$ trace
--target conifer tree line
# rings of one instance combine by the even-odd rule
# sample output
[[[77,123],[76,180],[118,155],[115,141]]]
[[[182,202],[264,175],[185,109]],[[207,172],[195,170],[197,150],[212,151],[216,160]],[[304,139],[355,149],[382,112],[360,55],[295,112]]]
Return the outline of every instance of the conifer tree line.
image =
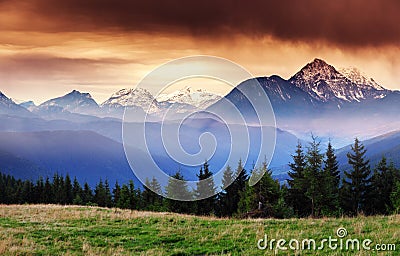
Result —
[[[125,209],[157,211],[165,211],[201,215],[212,215],[222,217],[263,217],[286,218],[294,217],[353,216],[361,213],[367,215],[400,213],[400,171],[383,156],[373,170],[365,156],[367,150],[357,138],[347,155],[349,167],[341,174],[334,150],[330,142],[324,152],[317,138],[313,137],[311,142],[304,146],[299,142],[292,157],[287,181],[282,184],[274,178],[265,161],[248,172],[244,168],[241,159],[235,169],[227,165],[223,173],[222,186],[227,188],[216,195],[203,200],[183,202],[164,198],[158,194],[166,193],[170,198],[177,194],[193,198],[202,197],[204,191],[213,191],[217,189],[212,179],[206,179],[213,175],[207,162],[202,165],[197,176],[199,180],[208,180],[199,184],[193,192],[189,190],[180,171],[175,173],[164,190],[156,179],[146,180],[144,188],[136,187],[133,181],[121,185],[117,182],[111,186],[107,180],[100,180],[93,189],[86,181],[82,187],[76,178],[72,179],[68,174],[64,176],[56,174],[51,178],[40,178],[36,181],[16,179],[10,175],[0,174],[0,204],[43,203],[47,204],[80,205],[95,205],[103,207],[115,207]],[[255,186],[248,186],[250,174],[259,177],[260,181]],[[183,181],[178,184],[176,180]]]

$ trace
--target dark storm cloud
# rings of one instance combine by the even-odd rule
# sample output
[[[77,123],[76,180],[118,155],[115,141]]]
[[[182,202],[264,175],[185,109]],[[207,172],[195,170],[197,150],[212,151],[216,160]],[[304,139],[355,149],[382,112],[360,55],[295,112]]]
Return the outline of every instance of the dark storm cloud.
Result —
[[[395,45],[400,43],[400,0],[357,0],[353,1],[341,0],[332,0],[328,1],[318,0],[302,1],[278,0],[272,1],[264,0],[248,1],[220,0],[185,1],[177,0],[117,0],[113,1],[99,0],[31,0],[30,4],[23,5],[27,10],[38,19],[44,19],[40,26],[42,30],[77,31],[91,31],[98,32],[114,30],[127,32],[132,31],[150,33],[167,33],[186,34],[204,37],[214,37],[218,36],[223,38],[238,34],[257,38],[267,35],[271,35],[277,38],[292,41],[316,41],[323,40],[335,44],[351,46],[384,45]]]

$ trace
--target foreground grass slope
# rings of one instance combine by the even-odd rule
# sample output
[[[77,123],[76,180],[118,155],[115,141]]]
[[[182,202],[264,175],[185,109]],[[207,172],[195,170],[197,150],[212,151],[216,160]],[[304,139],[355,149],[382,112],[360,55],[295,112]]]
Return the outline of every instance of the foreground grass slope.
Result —
[[[63,206],[49,205],[0,205],[0,255],[33,254],[56,255],[62,254],[73,255],[266,255],[272,255],[275,251],[267,250],[262,251],[257,248],[257,240],[261,238],[266,234],[269,238],[284,239],[312,239],[321,240],[330,236],[337,238],[336,231],[340,226],[347,229],[349,238],[370,239],[375,243],[391,243],[396,244],[396,251],[380,253],[373,251],[355,251],[351,250],[333,251],[328,248],[321,251],[315,251],[305,250],[300,252],[288,251],[279,251],[278,255],[291,255],[295,254],[308,255],[396,255],[400,254],[400,215],[374,217],[309,219],[273,220],[275,219],[251,220],[222,219],[163,213],[156,213],[94,207]]]

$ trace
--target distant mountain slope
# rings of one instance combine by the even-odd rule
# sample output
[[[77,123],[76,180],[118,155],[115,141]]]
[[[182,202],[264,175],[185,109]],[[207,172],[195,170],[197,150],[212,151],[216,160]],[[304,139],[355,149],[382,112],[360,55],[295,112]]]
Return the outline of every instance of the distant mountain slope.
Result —
[[[82,93],[74,89],[73,91],[63,96],[51,99],[39,105],[35,110],[38,112],[58,112],[67,111],[72,113],[87,114],[94,114],[98,111],[99,107],[92,97],[89,93]]]
[[[30,111],[29,111],[23,107],[17,104],[10,98],[9,98],[1,92],[0,93],[0,114],[15,116],[29,117],[33,116]]]
[[[9,174],[22,179],[37,179],[37,177],[42,176],[50,175],[50,172],[47,170],[28,160],[27,160],[5,151],[0,151],[0,172],[5,174]]]
[[[300,114],[308,114],[319,105],[318,101],[314,99],[308,94],[299,88],[295,87],[287,81],[278,76],[273,76],[269,77],[262,77],[245,81],[240,84],[224,97],[227,100],[233,104],[247,120],[253,121],[258,119],[254,110],[254,103],[265,99],[262,96],[258,95],[258,91],[255,87],[259,84],[268,96],[269,99],[276,116],[296,116]],[[231,116],[232,110],[232,106],[227,104],[222,99],[208,108],[208,111],[225,113],[228,118],[237,118],[237,115]]]
[[[382,156],[385,156],[389,162],[393,162],[397,168],[400,168],[400,130],[375,137],[371,139],[366,140],[362,142],[367,150],[366,157],[370,160],[370,164],[372,168],[381,160]],[[338,155],[338,159],[343,169],[349,169],[349,167],[346,156],[347,152],[351,152],[351,146],[349,145],[338,150],[337,155]]]
[[[44,131],[42,132],[0,132],[0,152],[6,152],[1,155],[8,158],[9,164],[3,165],[7,172],[18,177],[37,179],[38,175],[45,176],[57,172],[64,174],[68,172],[71,176],[75,176],[81,181],[87,181],[92,184],[96,183],[101,178],[103,179],[108,178],[111,184],[117,180],[121,182],[125,182],[130,179],[135,179],[125,158],[124,151],[122,145],[110,139],[90,131]],[[22,172],[24,162],[26,165],[26,172]]]

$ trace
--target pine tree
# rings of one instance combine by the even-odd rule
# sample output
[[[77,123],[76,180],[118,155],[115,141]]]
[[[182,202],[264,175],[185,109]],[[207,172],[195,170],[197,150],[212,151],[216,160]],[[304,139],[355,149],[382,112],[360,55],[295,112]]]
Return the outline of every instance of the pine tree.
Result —
[[[294,212],[292,207],[287,204],[286,200],[288,192],[289,191],[287,186],[285,184],[280,187],[279,196],[278,200],[274,206],[274,217],[277,218],[283,219],[286,218],[293,218],[294,216]]]
[[[199,215],[206,215],[215,214],[216,197],[215,195],[215,185],[212,177],[212,173],[209,169],[209,165],[206,161],[200,169],[199,173],[197,176],[199,180],[195,193],[196,198],[206,198],[201,200],[196,201],[196,213]]]
[[[324,161],[323,178],[324,182],[323,183],[324,185],[322,193],[324,197],[323,198],[322,207],[323,215],[337,215],[339,212],[339,194],[340,172],[338,166],[338,162],[332,146],[330,140],[325,154],[326,158]]]
[[[118,207],[117,204],[121,196],[121,188],[119,184],[118,185],[118,181],[116,181],[113,191],[112,190],[113,196],[113,205],[114,207]]]
[[[274,210],[275,206],[278,202],[280,194],[280,185],[278,181],[272,178],[272,171],[267,169],[267,163],[265,159],[258,171],[260,175],[263,174],[262,178],[259,181],[255,186],[254,191],[255,192],[258,206],[258,208],[262,213],[262,217],[272,217],[276,215]]]
[[[145,208],[146,210],[150,210],[152,207],[154,200],[153,194],[154,192],[149,188],[150,186],[150,182],[148,178],[146,176],[145,184],[143,192],[143,199],[145,204]]]
[[[142,195],[145,205],[144,209],[145,208],[146,210],[157,211],[161,210],[162,202],[162,191],[161,186],[155,177],[154,176],[150,182],[147,178],[146,178],[144,190],[143,189]]]
[[[231,185],[232,199],[233,203],[231,215],[236,213],[241,214],[246,213],[250,210],[248,201],[249,197],[254,193],[252,193],[253,187],[249,186],[248,181],[248,176],[243,166],[242,160],[240,159],[237,167],[234,174],[235,180]]]
[[[72,204],[74,198],[73,196],[72,185],[70,177],[68,173],[67,172],[65,179],[63,187],[63,191],[64,197],[63,204]]]
[[[162,202],[163,196],[162,198],[163,192],[160,184],[155,177],[153,177],[150,183],[150,188],[155,192],[157,196],[156,195],[155,205],[160,205]]]
[[[230,166],[228,165],[224,171],[223,176],[222,183],[222,187],[226,189],[223,189],[218,195],[218,214],[216,215],[223,216],[230,216],[237,211],[237,202],[234,201],[234,186],[232,186],[232,184],[234,180],[234,175],[232,170]],[[236,208],[235,206],[236,203]]]
[[[290,206],[292,206],[294,211],[297,216],[302,217],[308,216],[311,212],[311,203],[309,199],[306,195],[306,192],[308,187],[305,176],[306,160],[301,143],[299,141],[294,156],[292,154],[293,162],[289,164],[291,171],[287,172],[290,179],[287,180],[289,187],[287,195],[287,200]]]
[[[344,203],[344,208],[351,214],[356,214],[361,212],[365,210],[366,202],[370,187],[370,172],[369,160],[366,160],[365,157],[366,150],[360,141],[356,138],[354,143],[351,147],[353,153],[349,152],[347,155],[348,159],[348,163],[352,166],[352,170],[350,172],[344,171],[345,177],[343,187],[342,200]]]
[[[65,199],[64,180],[62,176],[61,176],[57,173],[55,173],[53,177],[53,183],[52,185],[54,198],[53,201],[53,203],[59,204],[63,204],[65,200]]]
[[[397,181],[390,196],[391,203],[393,207],[393,213],[395,214],[399,214],[400,212],[400,181]]]
[[[99,183],[96,185],[94,193],[94,203],[101,207],[105,207],[106,205],[106,191],[102,180],[100,179]]]
[[[244,216],[256,209],[257,207],[255,204],[256,200],[257,202],[256,194],[254,190],[254,186],[250,186],[248,180],[247,180],[245,184],[245,187],[239,193],[238,211],[237,211],[240,216]],[[251,173],[255,172],[253,170]]]
[[[83,203],[83,198],[82,200],[83,194],[83,190],[81,186],[76,177],[74,177],[72,190],[73,204],[76,205],[82,205]]]
[[[89,205],[93,203],[94,203],[93,193],[88,183],[86,182],[85,182],[82,196],[82,200],[84,205]]]
[[[130,192],[129,188],[127,184],[123,184],[121,188],[121,191],[120,196],[117,202],[116,203],[116,207],[124,209],[129,209],[130,207]]]
[[[305,181],[307,185],[305,194],[311,203],[311,216],[314,217],[319,216],[322,207],[323,195],[321,190],[324,188],[325,184],[323,184],[325,180],[323,179],[322,170],[323,154],[320,153],[320,142],[315,138],[317,137],[312,136],[312,140],[309,145],[306,156],[306,163],[304,175]]]
[[[133,210],[133,209],[137,209],[139,208],[140,194],[138,194],[138,190],[136,190],[134,183],[132,180],[129,180],[129,186],[128,184],[129,190],[129,208]]]
[[[49,178],[47,176],[44,186],[44,200],[43,202],[47,204],[53,203],[54,196],[53,191],[52,185]]]
[[[22,183],[20,197],[20,202],[18,203],[33,203],[33,199],[32,197],[33,191],[33,187],[34,187],[32,182],[28,180],[26,180]]]
[[[105,206],[107,207],[111,207],[112,205],[112,196],[108,180],[106,179],[104,184],[105,196]]]
[[[369,198],[368,202],[366,203],[367,213],[372,214],[387,214],[393,211],[393,206],[390,197],[395,185],[395,179],[394,174],[387,164],[387,161],[385,157],[382,157],[381,161],[377,165],[374,170],[371,180],[371,186]]]
[[[166,193],[169,198],[166,201],[166,205],[168,210],[172,212],[185,213],[190,213],[193,211],[192,206],[189,202],[175,200],[170,198],[176,198],[180,197],[187,198],[192,198],[192,196],[191,192],[190,192],[182,174],[181,174],[179,170],[177,173],[170,178],[168,183],[165,189]]]
[[[33,202],[36,203],[43,203],[44,199],[44,182],[42,177],[38,177],[40,178],[36,181],[36,185],[34,187],[34,198]]]

